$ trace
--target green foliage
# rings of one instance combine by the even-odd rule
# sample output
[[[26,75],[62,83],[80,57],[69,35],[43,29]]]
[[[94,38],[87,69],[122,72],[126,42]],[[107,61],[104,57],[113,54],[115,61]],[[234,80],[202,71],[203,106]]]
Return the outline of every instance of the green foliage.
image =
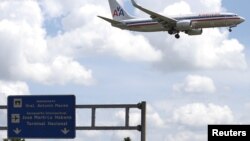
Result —
[[[125,139],[124,137],[124,141],[131,141],[130,137],[126,137]]]

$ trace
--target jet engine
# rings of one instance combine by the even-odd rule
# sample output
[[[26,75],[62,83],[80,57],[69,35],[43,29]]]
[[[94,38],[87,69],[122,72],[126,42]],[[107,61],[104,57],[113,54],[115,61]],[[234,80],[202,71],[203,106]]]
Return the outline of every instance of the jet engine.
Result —
[[[178,21],[176,25],[176,29],[180,31],[186,31],[191,29],[192,27],[192,22],[189,20],[181,20],[183,21]]]
[[[201,35],[203,31],[202,28],[198,28],[200,29],[192,29],[185,31],[186,34],[191,35]]]

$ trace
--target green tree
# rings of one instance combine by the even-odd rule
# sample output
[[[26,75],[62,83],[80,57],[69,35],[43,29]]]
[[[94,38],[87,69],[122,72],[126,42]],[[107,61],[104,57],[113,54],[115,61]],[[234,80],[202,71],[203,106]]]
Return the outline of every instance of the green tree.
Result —
[[[130,137],[126,137],[125,139],[124,137],[124,141],[131,141]]]

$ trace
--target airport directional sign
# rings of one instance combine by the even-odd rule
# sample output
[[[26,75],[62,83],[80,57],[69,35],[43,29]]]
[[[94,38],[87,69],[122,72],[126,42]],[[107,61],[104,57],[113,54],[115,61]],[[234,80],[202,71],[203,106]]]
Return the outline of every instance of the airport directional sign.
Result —
[[[8,138],[32,138],[36,139],[43,138],[75,138],[75,95],[55,95],[53,96],[9,96],[8,99]]]

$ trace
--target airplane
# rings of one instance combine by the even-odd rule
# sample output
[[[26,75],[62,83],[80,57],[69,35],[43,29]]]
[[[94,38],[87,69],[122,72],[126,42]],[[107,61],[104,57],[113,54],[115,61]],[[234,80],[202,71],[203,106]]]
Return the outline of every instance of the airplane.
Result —
[[[201,35],[203,31],[203,28],[227,27],[229,28],[229,32],[232,32],[232,28],[235,27],[245,21],[244,18],[233,13],[218,13],[204,14],[192,15],[182,16],[170,17],[162,15],[158,13],[154,12],[139,5],[133,0],[132,1],[133,6],[146,13],[151,17],[146,19],[140,18],[136,18],[128,14],[128,12],[115,0],[109,0],[109,3],[113,20],[102,16],[97,16],[100,18],[108,22],[113,26],[125,30],[135,31],[142,32],[151,32],[166,31],[171,35],[175,35],[175,38],[179,39],[180,37],[179,32],[183,32],[189,35]]]

